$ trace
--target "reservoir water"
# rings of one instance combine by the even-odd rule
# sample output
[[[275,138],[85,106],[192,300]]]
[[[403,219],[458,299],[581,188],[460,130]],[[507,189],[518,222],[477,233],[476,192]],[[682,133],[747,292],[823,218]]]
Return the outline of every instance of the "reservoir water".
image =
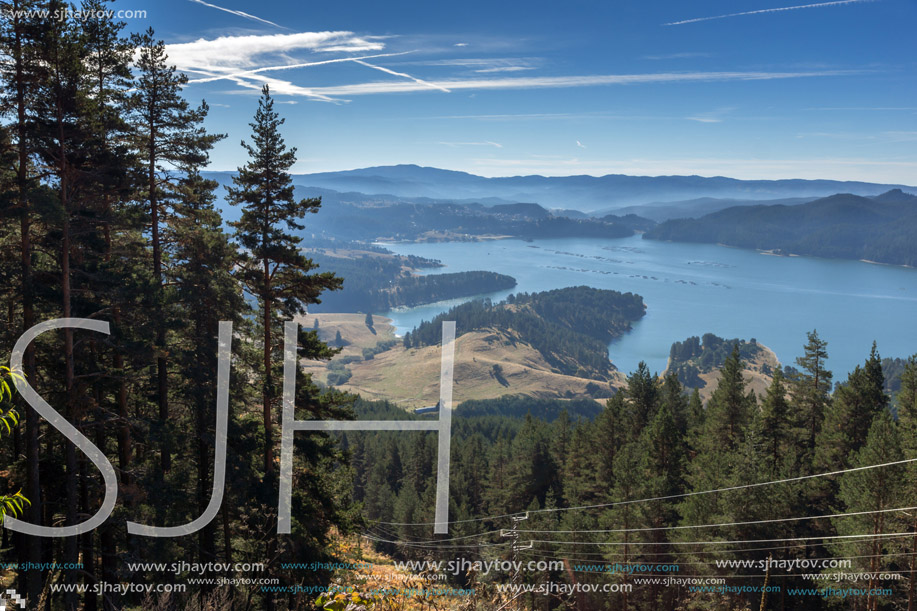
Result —
[[[715,245],[657,242],[635,236],[621,239],[589,239],[501,240],[474,242],[384,244],[395,252],[439,259],[446,267],[427,271],[431,274],[485,269],[515,277],[519,283],[514,289],[486,295],[496,302],[510,293],[533,292],[580,285],[642,294],[648,312],[630,333],[609,345],[610,360],[622,371],[629,374],[642,359],[656,372],[665,369],[670,346],[675,341],[710,332],[726,338],[754,338],[774,350],[781,362],[790,365],[801,354],[807,332],[815,329],[828,342],[829,366],[838,381],[867,357],[874,339],[883,357],[906,357],[917,352],[917,270],[859,262],[802,257],[780,257]],[[465,299],[385,312],[402,334]]]

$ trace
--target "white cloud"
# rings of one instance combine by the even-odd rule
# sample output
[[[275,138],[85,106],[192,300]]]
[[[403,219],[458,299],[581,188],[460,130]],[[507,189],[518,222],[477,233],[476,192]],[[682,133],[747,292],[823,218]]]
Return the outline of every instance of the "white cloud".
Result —
[[[709,111],[695,114],[695,115],[684,117],[688,120],[697,122],[711,124],[723,122],[722,116],[735,110],[735,107],[722,107]]]
[[[337,103],[346,102],[346,100],[342,100],[323,95],[310,88],[295,85],[289,81],[282,80],[266,77],[262,77],[256,81],[251,81],[238,78],[229,79],[245,90],[249,90],[260,94],[263,85],[267,84],[274,95],[280,95],[299,96],[326,102]]]
[[[319,65],[355,60],[360,58],[342,58],[304,62],[291,62],[291,53],[345,52],[358,53],[383,50],[385,46],[377,37],[362,37],[348,31],[327,31],[264,35],[224,36],[211,40],[201,39],[192,42],[167,45],[166,50],[170,61],[181,71],[203,75],[190,83],[200,83],[225,79],[233,82],[244,89],[260,91],[262,85],[268,83],[276,94],[308,97],[323,101],[337,102],[341,101],[320,93],[314,93],[313,88],[296,86],[292,82],[260,76],[261,72]]]
[[[429,117],[433,119],[469,119],[485,121],[553,120],[610,119],[621,119],[625,120],[644,119],[657,120],[659,116],[636,116],[612,114],[603,112],[585,112],[583,113],[533,113],[499,114],[459,115],[450,115]]]
[[[222,7],[199,0],[188,0],[191,2],[212,8],[235,15],[251,20],[271,25],[283,29],[289,29],[271,21],[269,21],[242,11],[234,10]]]
[[[917,107],[809,107],[802,110],[811,111],[903,111],[908,112],[913,111],[917,111]]]
[[[906,131],[892,130],[875,133],[849,132],[806,132],[798,133],[796,137],[799,139],[818,138],[859,142],[882,144],[909,142],[917,141],[917,131]]]
[[[851,75],[861,71],[817,70],[790,72],[669,72],[662,73],[527,77],[495,77],[435,79],[422,78],[373,63],[366,60],[410,53],[371,53],[385,50],[384,36],[358,36],[349,30],[286,34],[225,36],[211,40],[201,39],[191,42],[166,45],[169,59],[179,70],[197,75],[190,84],[227,80],[237,85],[244,91],[259,91],[266,82],[277,95],[299,96],[334,103],[347,102],[349,96],[430,91],[539,89],[655,83],[743,81]],[[345,62],[354,63],[404,79],[327,85],[319,85],[311,78],[305,87],[293,81],[266,77],[263,73]],[[529,68],[538,58],[440,59],[441,65],[471,67],[482,73],[515,71]],[[332,52],[362,54],[358,56],[315,59],[301,56]]]
[[[917,141],[917,131],[887,131],[882,134],[894,142],[912,142]]]
[[[170,60],[181,70],[197,72],[235,72],[262,67],[265,59],[289,59],[287,54],[298,51],[317,52],[339,51],[357,53],[380,51],[386,46],[373,37],[361,37],[347,31],[328,31],[287,34],[224,36],[211,40],[202,39],[186,43],[169,44],[166,48]]]
[[[534,69],[533,67],[517,66],[504,66],[502,67],[495,67],[484,69],[475,70],[476,73],[495,73],[512,72],[525,71]]]
[[[400,62],[402,64],[466,68],[472,69],[476,73],[486,74],[491,73],[516,72],[532,70],[542,63],[542,58],[521,57],[523,58],[463,58],[432,60],[423,60]]]
[[[815,8],[844,5],[874,1],[872,0],[837,0],[835,1],[785,7],[773,8],[719,15],[715,16],[696,18],[662,24],[666,26],[671,26],[688,24],[740,16],[780,12],[811,8]]]
[[[680,52],[678,53],[647,55],[643,56],[642,59],[651,60],[685,59],[711,57],[711,53],[701,52]]]
[[[587,86],[659,83],[694,82],[749,81],[851,75],[860,73],[855,71],[827,70],[806,72],[707,72],[569,76],[553,77],[529,77],[484,79],[440,80],[432,83],[450,90],[488,90],[566,88]],[[312,88],[315,93],[330,97],[412,92],[429,90],[429,86],[411,82],[391,82],[385,81]]]
[[[410,52],[378,54],[357,57],[339,58],[334,59],[300,63],[288,64],[284,64],[276,66],[268,66],[246,71],[222,74],[189,80],[190,84],[211,82],[221,80],[230,80],[259,74],[264,72],[286,70],[348,62],[356,62],[360,60],[370,59],[403,55]]]
[[[451,147],[453,148],[469,146],[487,146],[502,149],[503,145],[499,143],[490,141],[483,141],[481,142],[440,142],[439,144]]]

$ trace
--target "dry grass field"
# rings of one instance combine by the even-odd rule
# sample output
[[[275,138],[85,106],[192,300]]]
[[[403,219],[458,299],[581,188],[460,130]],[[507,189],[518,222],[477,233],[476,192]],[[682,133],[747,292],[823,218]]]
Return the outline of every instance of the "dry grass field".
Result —
[[[439,397],[440,347],[404,348],[389,318],[374,316],[373,330],[366,327],[364,314],[328,314],[300,316],[299,322],[310,329],[318,319],[320,338],[331,343],[339,332],[347,344],[334,360],[355,359],[346,365],[352,377],[338,388],[359,394],[365,398],[389,400],[407,409],[434,405]],[[543,398],[580,398],[589,396],[585,388],[590,382],[607,389],[606,382],[556,373],[535,348],[518,339],[512,331],[491,329],[465,333],[456,339],[453,396],[454,406],[465,400],[494,398],[512,394]],[[772,379],[764,370],[779,367],[776,355],[762,344],[762,351],[754,362],[746,363],[745,374],[748,388],[763,397]],[[327,362],[303,361],[301,366],[318,381],[326,384],[329,371]],[[700,391],[703,401],[708,400],[720,376],[719,370],[699,374],[706,384]],[[363,349],[398,340],[394,346],[376,355],[370,360],[363,360]],[[624,385],[624,375],[618,372],[610,384],[616,388]]]
[[[607,389],[606,382],[555,373],[539,352],[513,335],[511,331],[483,330],[464,334],[455,340],[455,354],[453,400],[455,405],[464,400],[494,398],[504,395],[515,394],[541,398],[587,397],[586,386],[591,382]],[[388,399],[407,409],[436,404],[439,397],[440,347],[430,347],[405,349],[400,343],[370,359],[346,364],[353,376],[339,388],[357,393],[368,399]],[[362,350],[396,337],[389,320],[379,316],[374,317],[375,336],[364,324],[365,314],[318,314],[306,316],[301,322],[311,328],[315,317],[319,320],[320,337],[325,341],[333,340],[338,330],[348,344],[339,357],[362,357]],[[322,383],[327,380],[327,362],[302,362],[307,371]],[[619,376],[611,383],[617,387],[623,383],[623,376]]]

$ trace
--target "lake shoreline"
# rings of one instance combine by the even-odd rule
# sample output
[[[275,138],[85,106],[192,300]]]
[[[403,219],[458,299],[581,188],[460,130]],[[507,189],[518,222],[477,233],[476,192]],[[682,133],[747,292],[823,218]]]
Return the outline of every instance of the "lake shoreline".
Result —
[[[645,240],[634,236],[626,238],[557,238],[528,241],[516,239],[471,243],[407,243],[391,246],[400,254],[412,254],[441,260],[448,271],[486,269],[511,275],[519,281],[514,290],[475,296],[501,300],[511,293],[544,291],[566,286],[585,285],[641,294],[647,305],[647,315],[627,334],[609,345],[609,358],[620,372],[630,373],[642,359],[655,371],[664,371],[671,343],[710,332],[722,337],[757,338],[788,364],[801,354],[807,333],[815,329],[829,342],[829,367],[845,374],[864,361],[874,339],[884,356],[905,358],[917,350],[917,331],[911,323],[913,307],[917,306],[917,279],[912,268],[888,265],[864,265],[857,260],[808,257],[762,256],[755,250],[704,244]],[[467,299],[461,299],[388,313],[399,334]]]

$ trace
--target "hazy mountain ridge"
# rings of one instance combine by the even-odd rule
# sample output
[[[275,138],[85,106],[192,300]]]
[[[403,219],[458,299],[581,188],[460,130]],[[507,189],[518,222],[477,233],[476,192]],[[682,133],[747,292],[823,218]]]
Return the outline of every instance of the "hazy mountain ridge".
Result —
[[[689,200],[662,202],[655,202],[648,204],[607,210],[607,212],[619,215],[634,214],[654,221],[658,223],[673,219],[686,218],[696,218],[728,208],[742,206],[765,205],[797,205],[809,202],[816,198],[811,197],[783,198],[770,200],[703,197]]]
[[[571,210],[566,216],[574,217],[581,211],[596,215],[633,213],[660,221],[687,216],[698,216],[731,206],[752,204],[756,202],[797,204],[838,193],[875,196],[893,189],[917,191],[915,186],[847,181],[792,179],[770,180],[744,180],[725,177],[679,176],[582,175],[554,177],[536,175],[489,178],[463,172],[413,165],[397,165],[363,168],[343,171],[293,175],[294,184],[329,202],[372,203],[471,204],[494,205],[533,202],[547,209]],[[205,175],[225,185],[230,183],[233,172],[210,171]]]
[[[834,195],[795,206],[777,205],[759,205],[728,208],[696,219],[669,220],[644,234],[644,238],[674,241],[712,243],[770,251],[776,254],[792,254],[865,260],[898,265],[917,265],[917,242],[913,239],[917,232],[917,197],[895,189],[872,198],[846,193]]]
[[[331,182],[342,188],[354,185],[347,180],[382,177],[388,186],[434,185],[436,197],[339,191],[325,186],[296,186],[298,197],[322,197],[323,213],[311,219],[306,230],[313,236],[362,241],[382,239],[414,241],[479,239],[483,237],[512,237],[528,239],[555,237],[618,238],[645,231],[648,239],[722,244],[790,254],[867,260],[892,264],[917,265],[917,244],[912,238],[917,232],[917,197],[899,188],[867,183],[798,180],[746,181],[725,178],[679,177],[577,176],[554,178],[536,176],[487,179],[466,173],[413,166],[395,166],[300,176],[296,181]],[[607,204],[587,217],[572,208],[587,185],[594,195],[615,181],[645,191],[647,204],[612,209]],[[759,200],[745,198],[708,196],[665,202],[665,192],[673,186],[711,190],[739,186],[746,191],[759,189],[754,195],[775,191],[812,191],[845,188],[844,193]],[[506,185],[535,185],[548,200],[563,193],[568,194],[549,211],[550,202],[530,192],[526,198],[498,197],[507,194]],[[235,220],[239,212],[224,204],[224,220]],[[231,173],[207,173],[226,185],[231,179]],[[469,194],[469,184],[482,196],[478,199],[460,200]],[[619,198],[635,191],[613,190]]]
[[[576,208],[587,212],[668,200],[675,201],[706,197],[756,200],[803,197],[816,198],[842,192],[867,196],[880,194],[894,188],[913,190],[917,188],[894,184],[880,184],[852,181],[791,179],[775,180],[743,180],[725,177],[679,176],[634,176],[610,174],[598,177],[586,175],[551,177],[537,175],[487,178],[467,173],[412,165],[367,167],[348,171],[295,175],[294,182],[299,185],[326,188],[341,191],[356,191],[372,193],[390,193],[405,197],[426,197],[444,199],[494,197],[516,201],[536,202],[546,207]]]

